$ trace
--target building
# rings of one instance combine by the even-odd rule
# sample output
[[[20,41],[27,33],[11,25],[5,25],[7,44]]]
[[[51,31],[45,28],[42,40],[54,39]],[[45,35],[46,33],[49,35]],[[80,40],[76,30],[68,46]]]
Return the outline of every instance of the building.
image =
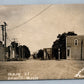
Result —
[[[17,59],[18,57],[18,43],[14,42],[13,41],[9,47],[8,45],[8,57],[7,55],[8,59]]]
[[[82,35],[78,35],[72,32],[68,33],[63,33],[60,38],[56,40],[53,44],[52,49],[52,56],[56,58],[57,59],[69,59],[82,60],[84,59],[84,36]]]
[[[45,60],[50,59],[48,60],[53,59],[52,54],[52,48],[45,48],[43,49],[44,53],[44,59],[47,59]]]
[[[24,45],[23,46],[21,45],[18,46],[18,42],[17,44],[15,41],[10,43],[12,44],[9,46],[8,47],[8,57],[7,55],[8,60],[20,60],[20,61],[24,59],[28,59],[30,56],[30,51],[28,47]]]
[[[80,35],[76,35],[78,36],[67,36],[66,39],[66,59],[74,59],[83,60],[84,58],[84,36]]]
[[[0,40],[0,61],[4,61],[5,59],[5,48],[3,46],[2,42]]]

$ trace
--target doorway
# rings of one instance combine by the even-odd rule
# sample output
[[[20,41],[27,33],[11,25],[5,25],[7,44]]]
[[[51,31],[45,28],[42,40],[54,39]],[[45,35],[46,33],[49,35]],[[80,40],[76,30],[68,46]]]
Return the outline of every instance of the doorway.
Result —
[[[71,59],[71,47],[67,47],[67,59]]]

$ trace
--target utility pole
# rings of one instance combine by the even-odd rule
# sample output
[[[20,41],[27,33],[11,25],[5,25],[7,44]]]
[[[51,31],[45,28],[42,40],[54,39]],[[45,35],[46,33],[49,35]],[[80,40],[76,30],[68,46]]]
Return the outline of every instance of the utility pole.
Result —
[[[7,39],[6,27],[7,25],[5,21],[4,24],[5,25],[0,25],[2,29],[2,42],[3,44],[5,56],[4,54],[5,61],[6,59],[6,37]]]
[[[4,24],[5,25],[0,25],[2,29],[2,38],[3,46],[6,47],[6,37],[7,39],[6,27],[7,25],[5,21]]]
[[[6,49],[6,40],[7,36],[6,29],[7,24],[8,23],[4,22],[4,29],[5,33],[4,31],[5,35],[5,40],[4,38],[5,42],[4,45]]]

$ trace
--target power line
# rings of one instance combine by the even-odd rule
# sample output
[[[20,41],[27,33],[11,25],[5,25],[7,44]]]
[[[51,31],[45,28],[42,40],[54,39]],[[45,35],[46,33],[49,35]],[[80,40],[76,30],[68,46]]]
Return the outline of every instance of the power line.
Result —
[[[12,30],[18,28],[23,25],[29,22],[41,14],[45,11],[52,6],[52,4],[48,6],[41,11],[37,14],[26,21],[21,24],[7,30]]]

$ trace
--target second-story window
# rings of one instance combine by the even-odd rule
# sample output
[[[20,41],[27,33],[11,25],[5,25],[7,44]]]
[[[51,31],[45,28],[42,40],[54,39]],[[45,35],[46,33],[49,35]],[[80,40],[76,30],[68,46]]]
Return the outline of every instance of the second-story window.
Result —
[[[78,45],[78,40],[76,38],[74,41],[74,45]]]

